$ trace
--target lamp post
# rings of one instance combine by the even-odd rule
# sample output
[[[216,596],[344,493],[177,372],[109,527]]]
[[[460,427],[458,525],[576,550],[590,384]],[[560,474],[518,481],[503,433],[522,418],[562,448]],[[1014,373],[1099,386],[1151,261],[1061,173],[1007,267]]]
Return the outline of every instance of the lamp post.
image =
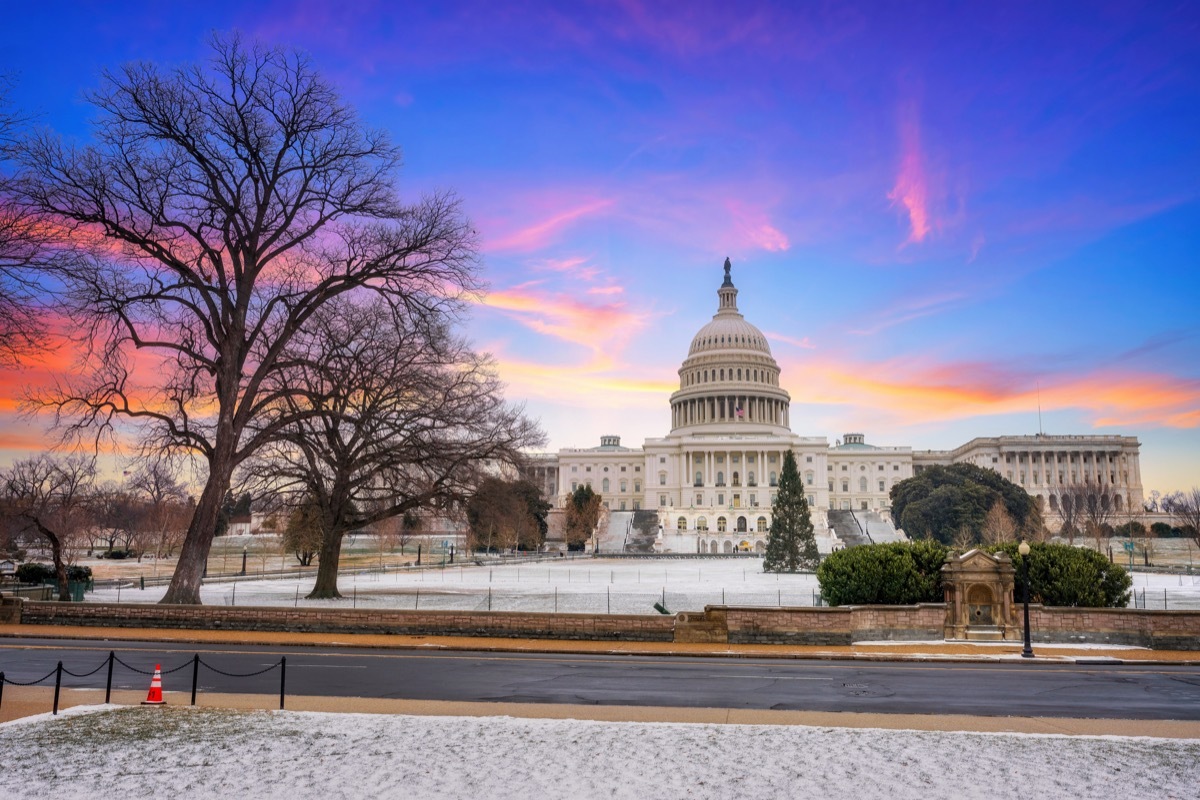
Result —
[[[244,577],[247,573],[247,563],[248,547],[244,545],[243,550],[243,559],[241,573]]]
[[[1023,588],[1024,622],[1024,646],[1021,654],[1023,658],[1033,658],[1034,654],[1031,645],[1031,640],[1029,610],[1029,572],[1028,559],[1030,548],[1027,542],[1022,540],[1018,548],[1019,553],[1022,559]]]

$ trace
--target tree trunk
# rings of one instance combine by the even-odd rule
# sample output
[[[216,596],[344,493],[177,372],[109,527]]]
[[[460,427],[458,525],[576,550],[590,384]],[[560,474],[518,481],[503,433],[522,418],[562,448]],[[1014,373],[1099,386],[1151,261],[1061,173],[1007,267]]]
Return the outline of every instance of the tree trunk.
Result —
[[[233,465],[231,457],[226,457],[224,466],[212,463],[208,480],[197,504],[180,552],[180,556],[170,584],[160,604],[201,604],[200,593],[201,583],[220,513],[221,505],[228,487]]]
[[[52,559],[55,568],[57,584],[59,594],[58,601],[68,602],[72,599],[69,589],[67,572],[65,562],[63,558],[63,550],[61,542],[56,536],[50,539]]]
[[[339,531],[334,533],[323,533],[319,558],[317,578],[313,590],[306,598],[310,599],[337,599],[343,597],[338,590],[337,583],[340,555],[343,533]]]

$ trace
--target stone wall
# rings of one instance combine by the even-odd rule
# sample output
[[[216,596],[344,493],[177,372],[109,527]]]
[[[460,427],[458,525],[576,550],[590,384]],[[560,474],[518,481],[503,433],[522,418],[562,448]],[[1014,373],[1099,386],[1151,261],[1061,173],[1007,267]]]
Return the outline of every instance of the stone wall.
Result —
[[[854,642],[877,640],[910,641],[943,639],[946,616],[945,605],[770,608],[707,606],[703,612],[683,612],[674,616],[559,614],[499,612],[405,611],[203,606],[128,605],[18,601],[6,597],[0,607],[0,622],[38,624],[127,627],[477,636],[579,640],[690,642],[732,644],[848,645]],[[1031,605],[1032,638],[1039,643],[1086,643],[1131,645],[1162,649],[1200,651],[1200,611],[1164,611],[1043,607]]]
[[[15,597],[2,597],[0,600],[0,624],[19,624],[21,621],[21,609],[24,601]]]
[[[1031,639],[1041,643],[1067,643],[1071,642],[1143,646],[1154,649],[1185,650],[1200,650],[1200,611],[1163,611],[1132,609],[1048,607],[1030,605]]]
[[[667,616],[604,615],[494,612],[352,610],[348,609],[294,609],[263,607],[184,606],[38,602],[26,602],[20,619],[23,624],[270,631],[444,635],[614,641],[673,641],[674,618]]]

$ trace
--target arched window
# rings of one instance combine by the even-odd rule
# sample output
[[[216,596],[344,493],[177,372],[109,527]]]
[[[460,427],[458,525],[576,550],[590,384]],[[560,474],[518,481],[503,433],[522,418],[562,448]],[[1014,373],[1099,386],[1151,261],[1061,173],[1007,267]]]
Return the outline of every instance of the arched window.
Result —
[[[1049,494],[1049,506],[1052,511],[1058,511],[1058,503],[1057,496],[1053,494]]]
[[[702,471],[696,471],[694,477],[694,486],[703,486],[703,476]]]
[[[635,480],[634,485],[634,492],[639,494],[642,490],[642,485],[640,480]]]
[[[724,373],[724,369],[721,369],[719,373],[721,382],[722,381],[724,381],[725,377]]]
[[[737,371],[737,380],[741,381],[742,377],[742,370],[739,368]]]
[[[860,478],[860,492],[867,492],[867,480],[864,476],[864,478]]]
[[[606,477],[602,482],[602,492],[607,493],[610,491],[610,480]]]
[[[778,486],[777,474],[775,471],[771,471],[769,477],[769,486]]]
[[[697,530],[704,531],[708,531],[707,521],[706,517],[702,516],[697,518],[696,525]]]
[[[726,517],[722,516],[718,517],[717,524],[717,528],[718,532],[725,532],[727,529],[727,522]]]
[[[740,480],[739,473],[735,471],[732,474],[732,486],[740,486]]]
[[[628,486],[627,481],[622,480],[620,483],[620,493],[626,493]]]
[[[749,471],[747,478],[747,486],[757,486],[754,471]]]
[[[814,482],[814,473],[811,471],[806,471],[805,476],[805,485],[812,486]]]
[[[848,480],[843,480],[842,482],[842,486],[841,488],[842,492],[847,492],[849,491],[848,484]]]
[[[736,526],[737,532],[741,533],[745,533],[748,529],[748,525],[746,517],[740,515],[737,519]]]
[[[686,518],[681,516],[677,521],[677,530],[687,530],[687,523]]]
[[[664,471],[659,473],[659,478],[660,486],[667,486],[667,473]]]
[[[716,474],[716,486],[724,486],[724,475],[723,471],[718,471]]]
[[[756,529],[758,533],[767,532],[768,528],[767,525],[767,521],[765,517],[761,516],[757,518],[756,525]]]

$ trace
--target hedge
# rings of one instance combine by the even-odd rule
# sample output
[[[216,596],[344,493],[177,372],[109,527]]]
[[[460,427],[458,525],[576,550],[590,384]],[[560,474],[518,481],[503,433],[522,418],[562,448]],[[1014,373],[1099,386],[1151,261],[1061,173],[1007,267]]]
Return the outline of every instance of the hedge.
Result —
[[[834,552],[823,561],[817,572],[823,598],[831,605],[908,605],[924,602],[942,602],[944,597],[940,570],[949,552],[945,546],[933,540],[923,540],[910,543],[893,543],[858,546]]]
[[[1125,607],[1129,604],[1132,579],[1123,567],[1112,563],[1102,554],[1090,549],[1059,543],[1035,543],[1030,546],[1029,565],[1030,601],[1049,606],[1090,607]],[[1015,601],[1023,600],[1024,571],[1016,542],[986,547],[989,553],[1004,552],[1012,559],[1016,572]]]

